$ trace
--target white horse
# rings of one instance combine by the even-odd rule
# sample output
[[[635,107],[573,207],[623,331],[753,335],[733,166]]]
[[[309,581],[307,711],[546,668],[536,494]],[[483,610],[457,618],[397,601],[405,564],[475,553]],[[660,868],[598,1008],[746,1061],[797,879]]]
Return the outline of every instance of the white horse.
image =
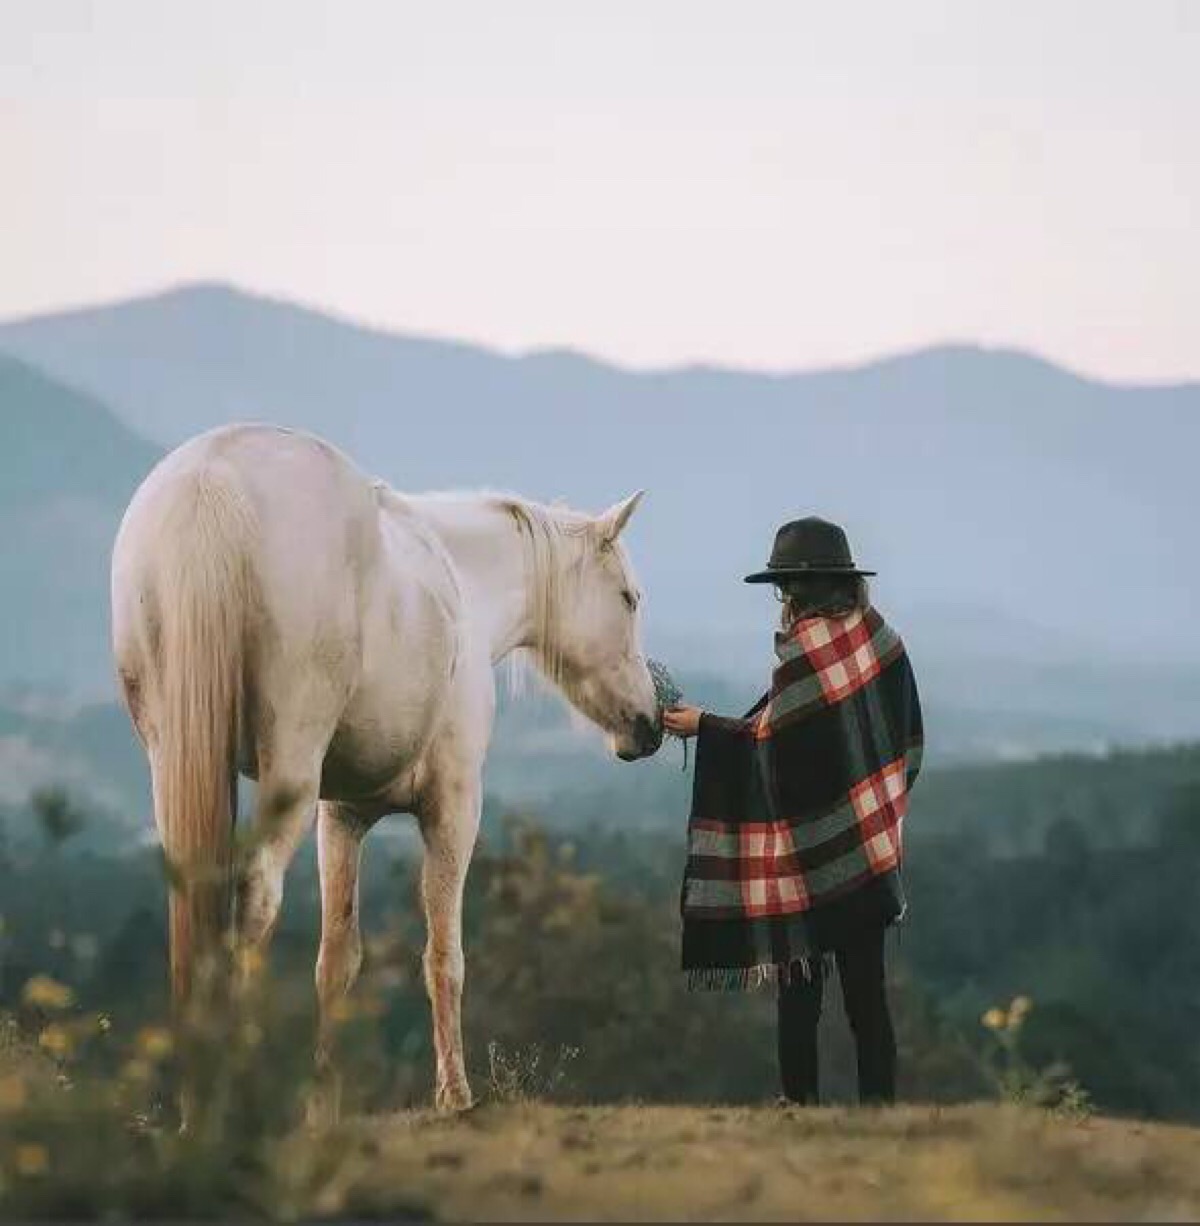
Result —
[[[113,550],[112,595],[114,652],[130,715],[149,756],[157,828],[173,872],[170,905],[171,980],[176,1006],[186,1003],[203,958],[217,956],[232,919],[242,949],[263,949],[278,916],[285,870],[318,811],[322,930],[316,977],[321,1016],[317,1056],[328,1062],[335,1007],[356,978],[361,960],[357,885],[362,837],[382,814],[405,811],[417,816],[425,847],[422,888],[428,930],[424,966],[433,1019],[439,1108],[460,1109],[471,1103],[461,1038],[462,894],[480,817],[482,767],[494,715],[494,664],[524,647],[576,708],[607,732],[616,755],[627,761],[654,753],[662,739],[655,691],[639,646],[637,586],[619,536],[641,496],[636,494],[597,518],[500,494],[406,496],[366,476],[335,448],[308,434],[263,425],[238,425],[200,435],[171,453],[147,476],[125,513]],[[233,835],[238,771],[258,781],[251,848],[234,868]]]

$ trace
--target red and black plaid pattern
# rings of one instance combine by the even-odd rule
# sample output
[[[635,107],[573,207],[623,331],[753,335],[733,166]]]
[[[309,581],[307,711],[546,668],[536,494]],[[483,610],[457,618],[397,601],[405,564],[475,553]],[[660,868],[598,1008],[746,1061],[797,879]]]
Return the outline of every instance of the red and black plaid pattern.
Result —
[[[897,759],[850,790],[850,800],[858,825],[858,832],[873,874],[896,868],[900,862],[902,826],[908,803],[907,764],[905,759]]]
[[[816,677],[827,702],[840,701],[879,674],[880,660],[874,646],[870,620],[860,611],[845,619],[812,618],[800,621],[795,628],[795,637]]]
[[[840,619],[806,618],[777,640],[779,660],[770,691],[747,717],[734,721],[706,715],[702,721],[689,834],[689,860],[684,884],[685,966],[692,971],[778,966],[806,956],[805,916],[879,878],[893,877],[896,895],[908,793],[921,764],[922,724],[915,684],[902,642],[873,608]]]
[[[741,870],[739,882],[743,909],[749,915],[780,914],[807,909],[808,901],[803,878],[798,869],[790,826],[786,821],[766,823],[747,823],[737,829],[738,860]]]

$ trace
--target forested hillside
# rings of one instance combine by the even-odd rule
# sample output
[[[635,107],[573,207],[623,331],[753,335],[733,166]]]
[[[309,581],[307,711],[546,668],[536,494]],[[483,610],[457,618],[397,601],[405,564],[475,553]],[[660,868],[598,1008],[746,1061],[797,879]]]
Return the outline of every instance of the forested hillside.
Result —
[[[910,914],[896,941],[894,967],[905,1095],[951,1102],[992,1092],[1000,1049],[979,1020],[987,1009],[1027,994],[1034,1006],[1019,1035],[1020,1058],[1031,1071],[1077,1085],[1102,1108],[1200,1120],[1200,921],[1191,900],[1200,863],[1200,750],[1192,749],[1105,762],[1071,760],[1000,769],[987,782],[990,812],[978,801],[982,780],[972,772],[933,773],[920,784],[907,830]],[[517,819],[493,798],[468,890],[468,1030],[476,1069],[487,1069],[489,1042],[512,1054],[540,1050],[541,1077],[588,1101],[756,1101],[774,1093],[773,1008],[769,995],[689,996],[677,971],[683,812],[651,824],[626,821],[622,809],[541,812]],[[44,971],[73,986],[83,1006],[135,1027],[165,1008],[164,891],[157,850],[87,852],[90,810],[83,796],[66,807],[43,795],[36,804],[37,838],[8,839],[0,871],[4,916],[0,999],[14,1006],[30,978]],[[366,1106],[425,1100],[430,1069],[413,847],[377,831],[367,840],[364,909],[369,965],[360,995],[357,1101]],[[284,1002],[278,1039],[291,1063],[307,1058],[317,893],[311,844],[293,867],[273,959]],[[1112,784],[1124,766],[1142,792],[1135,823],[1118,837],[1099,820],[1123,800]],[[852,1084],[847,1039],[830,1006],[831,1093],[844,1097]],[[1026,813],[1020,839],[999,839],[1006,809]]]
[[[1143,846],[1154,836],[1158,815],[1170,796],[1200,785],[1200,745],[1185,743],[1153,749],[1113,749],[1095,753],[1051,755],[1029,761],[948,765],[935,753],[915,798],[909,829],[923,835],[969,835],[978,846],[1000,856],[1041,851],[1052,831],[1078,827],[1097,848]],[[683,746],[669,741],[655,758],[634,764],[615,763],[593,734],[572,731],[558,703],[508,697],[502,690],[500,718],[484,776],[488,821],[513,808],[538,813],[555,830],[604,834],[626,831],[672,833],[682,830],[690,801],[692,749],[685,769]],[[145,758],[122,708],[110,703],[60,708],[34,694],[0,696],[0,808],[11,843],[28,843],[38,838],[27,800],[35,788],[62,787],[88,809],[90,820],[78,844],[103,852],[127,849],[153,834]],[[746,695],[718,678],[697,677],[688,689],[718,709],[741,710]],[[411,820],[399,815],[384,823],[390,829],[405,829]]]

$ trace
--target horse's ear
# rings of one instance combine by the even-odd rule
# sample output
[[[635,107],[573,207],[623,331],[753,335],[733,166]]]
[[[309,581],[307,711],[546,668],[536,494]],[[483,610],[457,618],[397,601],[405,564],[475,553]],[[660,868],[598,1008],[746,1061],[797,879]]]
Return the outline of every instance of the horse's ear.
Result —
[[[609,545],[617,540],[645,494],[645,490],[639,490],[621,502],[615,505],[597,519],[597,524],[602,544]]]

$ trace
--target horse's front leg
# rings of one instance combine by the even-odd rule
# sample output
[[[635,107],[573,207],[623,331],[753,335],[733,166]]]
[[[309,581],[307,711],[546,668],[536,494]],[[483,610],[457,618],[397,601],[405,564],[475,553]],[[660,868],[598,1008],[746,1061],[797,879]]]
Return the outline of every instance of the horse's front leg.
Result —
[[[431,1006],[437,1069],[435,1105],[441,1110],[464,1110],[473,1104],[465,1068],[461,1022],[461,1002],[464,974],[462,939],[462,906],[465,881],[479,826],[482,793],[477,764],[443,767],[424,790],[419,815],[425,850],[422,878],[422,891],[427,927],[424,973]]]

